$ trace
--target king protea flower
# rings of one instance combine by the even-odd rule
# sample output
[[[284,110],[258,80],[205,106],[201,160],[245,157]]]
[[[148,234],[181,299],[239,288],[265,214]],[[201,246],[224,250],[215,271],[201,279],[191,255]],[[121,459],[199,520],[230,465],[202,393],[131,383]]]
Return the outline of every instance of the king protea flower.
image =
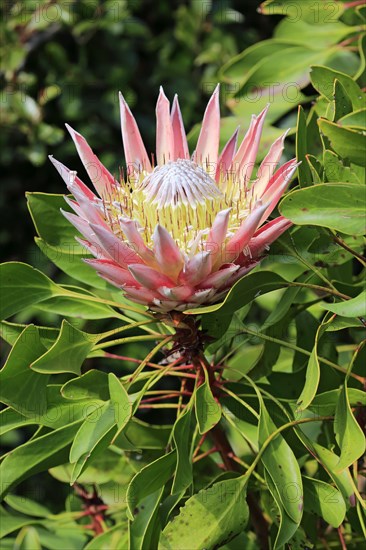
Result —
[[[190,155],[177,96],[173,100],[172,108],[162,89],[157,102],[156,155],[154,161],[149,158],[135,120],[124,98],[120,95],[122,136],[127,169],[125,177],[118,181],[100,162],[84,138],[67,125],[82,162],[95,188],[96,195],[71,171],[51,157],[52,162],[65,181],[75,200],[64,198],[76,214],[63,212],[64,216],[74,225],[84,238],[78,240],[96,259],[84,259],[103,278],[123,291],[127,297],[156,311],[165,312],[176,310],[180,311],[214,303],[223,298],[235,282],[257,265],[271,243],[292,224],[282,216],[264,224],[276,206],[297,166],[296,159],[290,160],[275,171],[281,156],[286,133],[274,142],[258,170],[255,179],[251,180],[267,108],[257,116],[253,116],[248,130],[241,144],[237,148],[237,130],[219,154],[220,118],[219,101],[219,88],[217,87],[208,103],[195,151]]]

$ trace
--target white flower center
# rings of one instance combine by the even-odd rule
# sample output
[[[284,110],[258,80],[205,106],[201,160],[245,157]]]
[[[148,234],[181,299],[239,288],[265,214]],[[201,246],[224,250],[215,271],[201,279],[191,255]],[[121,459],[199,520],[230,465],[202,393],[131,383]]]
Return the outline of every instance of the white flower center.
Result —
[[[170,161],[166,164],[155,168],[152,173],[148,174],[141,183],[139,190],[142,190],[147,200],[161,208],[170,206],[174,208],[182,204],[195,209],[198,204],[204,204],[206,200],[210,200],[221,198],[222,194],[211,177],[207,173],[204,169],[194,162],[186,159],[179,159],[175,161]]]

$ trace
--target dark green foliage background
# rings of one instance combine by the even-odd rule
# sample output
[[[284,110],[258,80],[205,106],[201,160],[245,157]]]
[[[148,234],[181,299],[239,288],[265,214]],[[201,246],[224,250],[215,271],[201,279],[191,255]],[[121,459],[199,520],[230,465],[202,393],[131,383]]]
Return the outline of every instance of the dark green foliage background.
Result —
[[[28,259],[37,264],[42,261],[32,243],[33,228],[23,198],[25,191],[64,192],[63,184],[47,159],[50,153],[67,165],[83,172],[75,156],[75,151],[64,125],[66,121],[88,139],[96,153],[109,168],[117,173],[123,162],[123,156],[119,121],[118,90],[122,91],[143,130],[148,150],[154,151],[155,131],[154,107],[161,84],[170,98],[178,92],[187,130],[200,121],[209,95],[218,79],[218,69],[228,60],[251,44],[270,36],[276,18],[268,18],[255,12],[259,2],[211,2],[196,0],[192,2],[140,0],[75,0],[68,2],[39,1],[13,2],[5,1],[1,3],[2,14],[1,79],[1,116],[0,159],[2,168],[1,187],[2,197],[0,214],[2,222],[0,237],[4,259]]]
[[[244,491],[254,494],[269,524],[273,549],[323,548],[324,536],[332,549],[345,537],[349,550],[358,550],[366,532],[362,482],[358,493],[351,478],[364,475],[362,427],[365,413],[363,336],[365,320],[364,265],[365,149],[365,7],[309,0],[266,0],[258,13],[259,2],[225,1],[78,0],[2,2],[1,86],[2,128],[0,136],[1,183],[0,242],[6,263],[0,266],[4,296],[1,306],[2,362],[13,345],[7,364],[0,372],[1,398],[8,408],[2,411],[5,457],[0,470],[15,485],[6,499],[4,549],[76,548],[99,549],[102,543],[81,527],[89,521],[77,519],[82,504],[69,485],[72,468],[67,452],[75,438],[70,461],[91,456],[83,479],[89,490],[95,480],[110,506],[105,545],[127,547],[127,510],[131,520],[134,510],[125,493],[135,495],[139,513],[129,527],[131,549],[155,548],[163,520],[159,550],[204,538],[211,525],[207,548],[261,548],[252,523],[243,531],[247,518]],[[137,416],[149,425],[129,421],[111,449],[106,449],[118,424],[105,415],[100,422],[102,455],[69,420],[52,419],[52,409],[65,410],[75,398],[75,415],[81,423],[81,405],[95,402],[106,413],[114,403],[123,408],[142,387],[146,369],[129,385],[137,363],[111,360],[108,350],[143,361],[157,341],[133,323],[145,318],[143,311],[130,311],[120,292],[105,283],[80,261],[81,254],[47,259],[32,238],[42,236],[45,252],[74,242],[75,231],[59,214],[65,186],[46,157],[50,153],[88,181],[63,123],[67,122],[84,135],[105,165],[117,175],[123,162],[117,94],[120,89],[135,113],[149,152],[155,149],[155,101],[161,84],[170,99],[178,92],[192,151],[207,100],[217,82],[221,82],[222,136],[223,143],[240,124],[242,136],[252,115],[270,103],[258,161],[285,127],[290,129],[283,158],[297,157],[302,162],[290,190],[277,209],[295,224],[273,246],[258,270],[235,284],[225,303],[200,309],[202,327],[211,338],[205,351],[211,364],[225,364],[225,409],[217,408],[208,383],[196,388],[186,414],[176,419],[174,409],[139,409]],[[205,456],[191,467],[189,448],[200,437],[189,432],[190,422],[204,431],[218,422],[234,443],[241,470],[252,475],[220,474],[217,453]],[[288,483],[304,489],[305,511],[281,491]],[[181,463],[173,478],[183,493],[169,496],[177,455]],[[179,389],[171,377],[159,381],[158,390]],[[115,328],[128,342],[97,342],[112,337]],[[210,486],[216,479],[229,505]],[[135,434],[134,446],[126,447],[125,432]],[[34,418],[33,406],[47,407],[43,416]],[[156,322],[150,326],[166,335],[168,326]],[[243,501],[240,508],[233,497],[239,485]],[[95,429],[86,418],[83,430]],[[164,511],[154,513],[161,498]],[[78,384],[87,395],[78,399]],[[59,436],[61,457],[54,451]],[[193,521],[183,523],[193,509]],[[282,435],[270,439],[277,428]],[[41,511],[33,501],[48,507]],[[159,350],[154,361],[163,359]]]

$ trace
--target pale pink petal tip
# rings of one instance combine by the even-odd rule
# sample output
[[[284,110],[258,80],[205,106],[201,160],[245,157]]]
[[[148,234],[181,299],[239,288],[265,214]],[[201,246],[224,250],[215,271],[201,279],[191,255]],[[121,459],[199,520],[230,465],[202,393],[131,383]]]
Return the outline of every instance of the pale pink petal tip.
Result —
[[[166,164],[169,160],[173,160],[174,154],[173,132],[170,111],[170,103],[165,94],[162,87],[160,87],[160,93],[157,101],[156,112],[157,125],[156,128],[156,153],[158,165]]]
[[[217,85],[208,103],[204,116],[194,156],[195,161],[205,167],[205,166],[210,167],[210,165],[216,167],[217,163],[220,133],[220,116],[219,93],[219,85]]]
[[[142,170],[151,171],[151,164],[146,151],[139,129],[130,109],[121,92],[119,92],[120,105],[122,137],[125,155],[125,160],[127,168],[127,173],[130,174],[136,171],[138,172]]]
[[[172,109],[171,114],[171,120],[173,136],[174,146],[174,156],[173,160],[182,159],[188,159],[190,158],[187,140],[185,131],[181,112],[177,95],[174,96]]]

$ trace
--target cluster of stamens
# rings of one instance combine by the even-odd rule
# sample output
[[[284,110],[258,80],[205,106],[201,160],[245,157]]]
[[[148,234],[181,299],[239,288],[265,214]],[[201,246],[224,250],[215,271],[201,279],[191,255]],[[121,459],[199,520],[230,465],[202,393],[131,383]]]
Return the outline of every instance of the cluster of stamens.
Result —
[[[233,232],[239,228],[243,220],[250,212],[252,206],[247,191],[238,184],[237,178],[226,174],[224,184],[218,186],[206,171],[192,160],[179,159],[157,167],[150,173],[142,172],[133,174],[133,180],[122,180],[109,195],[104,196],[100,207],[107,222],[115,234],[124,239],[119,220],[126,217],[137,222],[146,245],[151,246],[154,229],[158,223],[166,228],[175,240],[178,246],[187,252],[204,240],[217,214],[221,211],[231,207],[229,229]]]

